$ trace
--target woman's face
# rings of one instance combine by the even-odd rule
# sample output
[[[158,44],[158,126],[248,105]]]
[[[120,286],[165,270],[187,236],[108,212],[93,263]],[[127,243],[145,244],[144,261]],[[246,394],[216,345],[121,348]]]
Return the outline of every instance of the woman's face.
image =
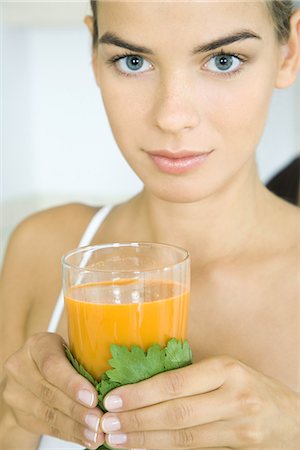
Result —
[[[162,2],[100,1],[98,12],[99,34],[100,42],[94,56],[94,67],[108,117],[116,141],[128,162],[145,184],[145,188],[157,196],[173,202],[193,202],[217,192],[239,173],[252,171],[254,166],[255,150],[262,133],[272,92],[275,85],[281,56],[281,49],[277,41],[273,24],[264,3],[255,1]],[[185,156],[185,150],[199,155],[194,158],[173,160],[179,156]],[[127,50],[123,41],[141,49]]]

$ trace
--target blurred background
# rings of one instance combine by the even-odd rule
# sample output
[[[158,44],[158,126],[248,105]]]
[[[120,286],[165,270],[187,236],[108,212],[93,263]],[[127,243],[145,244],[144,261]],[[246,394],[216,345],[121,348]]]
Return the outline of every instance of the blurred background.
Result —
[[[123,159],[111,134],[99,92],[94,81],[91,65],[91,39],[83,23],[84,16],[90,13],[88,1],[77,2],[71,1],[46,2],[41,0],[37,2],[15,1],[5,1],[0,4],[1,22],[1,177],[0,234],[0,265],[10,232],[23,218],[36,211],[67,202],[81,202],[96,205],[123,201],[141,190],[142,184]],[[265,183],[300,153],[300,77],[290,89],[275,91],[268,123],[258,151],[257,160],[261,178]]]

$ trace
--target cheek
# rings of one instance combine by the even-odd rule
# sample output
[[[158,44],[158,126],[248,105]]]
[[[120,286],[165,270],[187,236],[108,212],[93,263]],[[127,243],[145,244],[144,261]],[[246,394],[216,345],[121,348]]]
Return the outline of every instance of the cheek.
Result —
[[[131,80],[127,80],[121,75],[114,75],[113,78],[110,76],[101,80],[101,89],[102,97],[107,116],[115,139],[121,150],[131,147],[135,140],[138,142],[138,137],[141,131],[142,126],[146,125],[147,107],[149,104],[149,98],[145,96],[145,86],[141,83],[139,88],[138,82]]]
[[[226,89],[220,89],[217,94],[215,89],[214,97],[211,102],[212,107],[209,110],[209,122],[216,133],[216,137],[223,150],[226,150],[236,157],[236,152],[240,152],[241,158],[254,153],[257,146],[261,138],[267,117],[272,93],[272,84],[267,77],[261,79],[256,81],[235,83],[234,80],[231,86]]]
[[[206,146],[214,147],[220,150],[219,154],[221,159],[223,154],[228,166],[230,159],[233,171],[254,153],[261,137],[266,120],[274,83],[272,77],[271,64],[254,66],[244,74],[237,75],[227,80],[210,80],[204,78],[193,85],[193,108],[197,109],[197,113],[200,119],[198,127],[192,131],[193,135],[190,142],[205,142]],[[153,104],[156,97],[156,88],[151,80],[133,78],[129,79],[103,67],[100,71],[101,75],[99,82],[108,119],[115,139],[120,149],[130,161],[131,154],[157,131],[153,126],[155,122]]]

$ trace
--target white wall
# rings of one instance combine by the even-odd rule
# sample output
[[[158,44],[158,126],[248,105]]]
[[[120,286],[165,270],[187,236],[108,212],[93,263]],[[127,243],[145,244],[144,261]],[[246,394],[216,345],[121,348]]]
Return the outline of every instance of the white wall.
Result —
[[[268,181],[280,168],[284,166],[292,159],[300,153],[300,76],[298,76],[296,83],[288,89],[280,90],[275,90],[273,97],[267,125],[262,139],[257,152],[257,162],[261,177],[264,182]]]
[[[72,201],[78,201],[97,204],[124,200],[141,189],[141,182],[132,172],[120,154],[109,128],[100,96],[93,78],[90,62],[90,37],[81,22],[87,8],[86,4],[67,3],[50,4],[2,3],[4,22],[2,37],[1,77],[2,81],[2,135],[1,146],[2,168],[1,219],[1,233],[2,251],[11,230],[20,220],[31,212],[57,204]],[[258,161],[261,177],[265,181],[282,166],[294,157],[300,150],[299,119],[300,79],[291,89],[275,93],[268,125],[258,152]]]
[[[2,140],[1,144],[2,164],[1,226],[2,252],[8,235],[16,224],[24,217],[37,210],[65,202],[76,201],[98,204],[121,201],[131,196],[142,188],[141,182],[131,170],[121,155],[111,133],[99,93],[94,82],[90,62],[90,39],[86,30],[80,26],[46,28],[32,27],[5,27],[2,42]]]

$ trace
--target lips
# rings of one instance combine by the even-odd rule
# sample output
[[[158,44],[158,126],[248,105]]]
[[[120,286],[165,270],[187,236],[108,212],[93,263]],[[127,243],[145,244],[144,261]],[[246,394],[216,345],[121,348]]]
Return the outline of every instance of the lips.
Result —
[[[157,167],[162,171],[166,173],[174,174],[178,174],[188,172],[203,164],[208,158],[212,151],[206,152],[195,152],[186,150],[182,150],[174,152],[167,150],[155,150],[147,152],[149,156]]]

